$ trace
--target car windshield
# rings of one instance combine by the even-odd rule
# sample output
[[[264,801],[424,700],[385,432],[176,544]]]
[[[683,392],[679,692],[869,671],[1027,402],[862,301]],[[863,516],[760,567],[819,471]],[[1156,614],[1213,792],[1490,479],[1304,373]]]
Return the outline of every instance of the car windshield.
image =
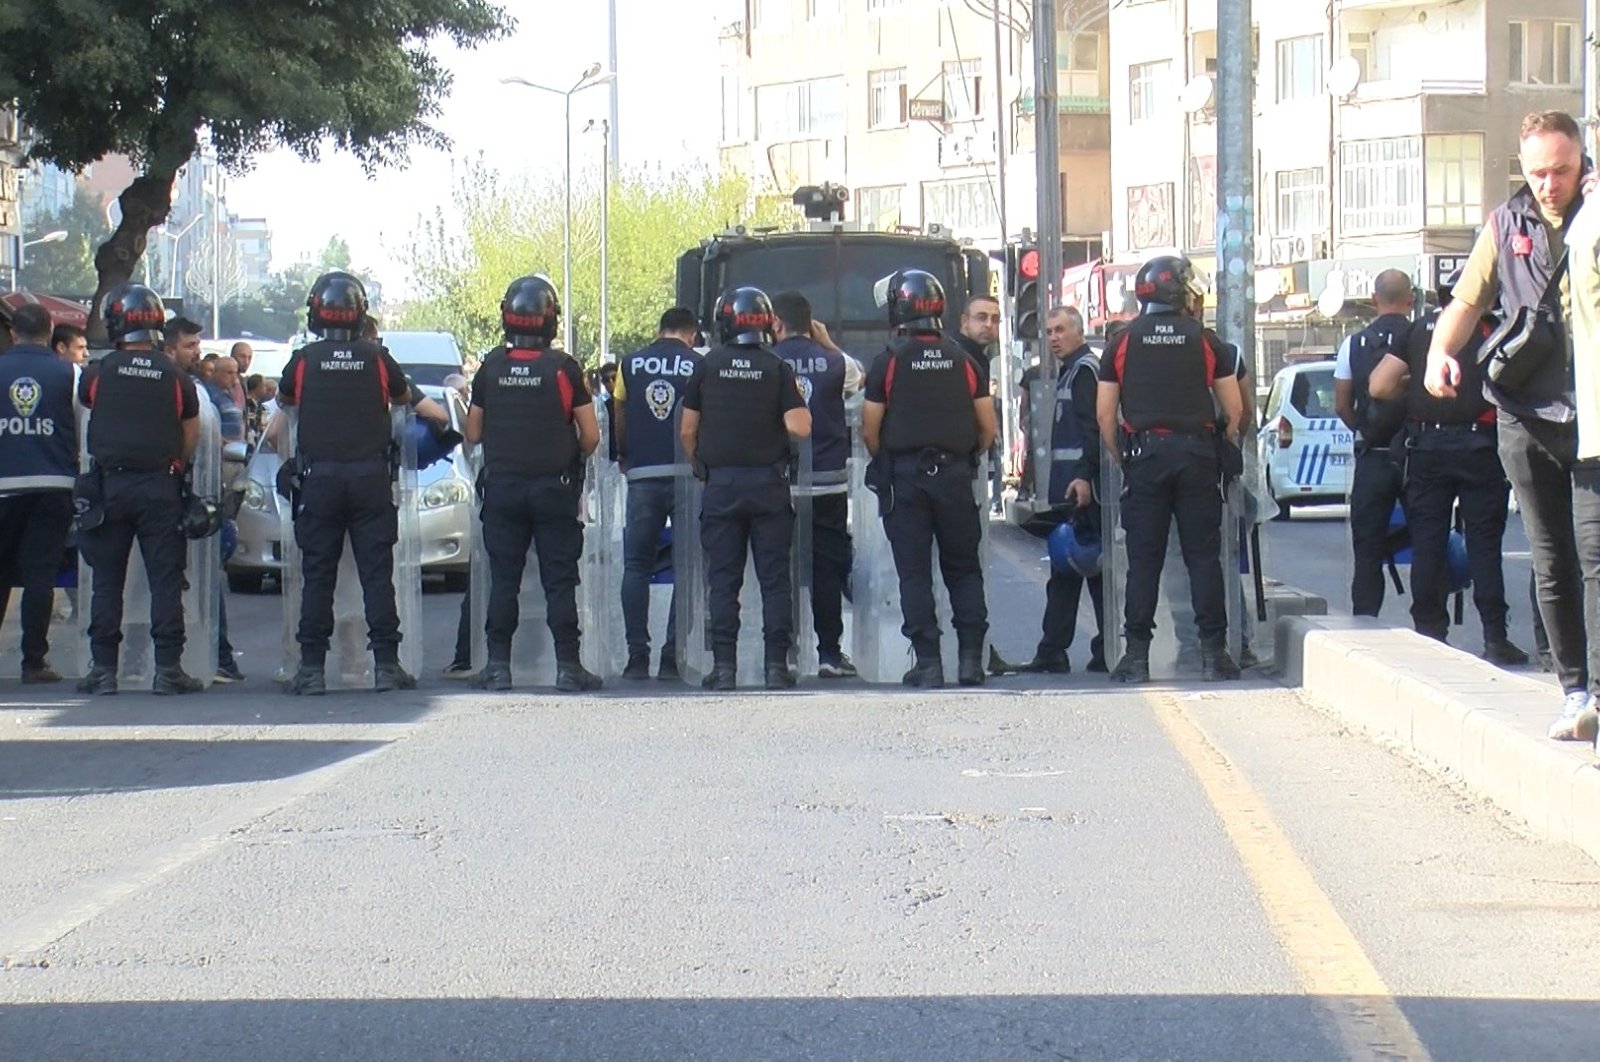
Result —
[[[881,329],[886,312],[875,303],[874,287],[878,281],[898,270],[912,268],[924,269],[939,278],[952,302],[958,307],[964,292],[959,255],[902,242],[842,243],[837,246],[831,242],[774,242],[770,244],[739,248],[725,263],[722,281],[723,290],[747,284],[761,287],[770,294],[795,289],[807,297],[818,320],[847,324],[870,324]]]
[[[398,359],[409,380],[413,385],[424,387],[443,387],[448,376],[462,374],[464,369],[458,364],[417,363]]]
[[[1295,377],[1290,399],[1292,407],[1307,419],[1322,419],[1336,416],[1334,401],[1334,380],[1332,368],[1328,368],[1298,373]]]
[[[393,332],[383,334],[380,339],[392,356],[406,371],[411,383],[421,386],[441,386],[446,376],[462,372],[462,358],[454,337],[448,333],[436,332]]]

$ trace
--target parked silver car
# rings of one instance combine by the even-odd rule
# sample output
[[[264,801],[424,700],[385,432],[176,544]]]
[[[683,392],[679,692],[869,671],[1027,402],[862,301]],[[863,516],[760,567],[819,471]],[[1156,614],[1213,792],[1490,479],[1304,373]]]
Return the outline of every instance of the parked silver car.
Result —
[[[474,493],[472,473],[460,446],[454,453],[419,472],[421,558],[424,573],[442,573],[450,590],[466,590],[470,562]],[[276,453],[264,447],[255,452],[247,467],[248,483],[244,500],[237,517],[237,547],[227,566],[229,588],[235,592],[259,592],[267,575],[277,579],[282,565],[280,506],[288,504],[276,493],[275,480],[281,461]],[[423,386],[419,389],[448,409],[453,429],[464,432],[466,409],[457,392],[444,388]]]

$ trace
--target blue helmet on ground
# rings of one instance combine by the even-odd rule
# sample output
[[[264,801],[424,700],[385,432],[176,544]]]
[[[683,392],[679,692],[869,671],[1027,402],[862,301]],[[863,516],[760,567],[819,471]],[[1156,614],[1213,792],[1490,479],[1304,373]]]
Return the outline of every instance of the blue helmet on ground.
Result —
[[[1101,574],[1102,560],[1101,536],[1093,521],[1087,520],[1065,520],[1051,531],[1047,539],[1047,544],[1052,570],[1062,574],[1076,574],[1084,578],[1091,578]]]

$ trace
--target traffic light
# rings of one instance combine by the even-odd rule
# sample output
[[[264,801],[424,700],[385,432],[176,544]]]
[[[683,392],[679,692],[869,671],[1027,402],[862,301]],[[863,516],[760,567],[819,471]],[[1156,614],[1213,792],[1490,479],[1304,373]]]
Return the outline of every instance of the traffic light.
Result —
[[[1036,245],[1020,244],[1008,248],[1010,288],[1013,302],[1011,318],[1015,338],[1021,340],[1037,340],[1040,336],[1040,256]]]

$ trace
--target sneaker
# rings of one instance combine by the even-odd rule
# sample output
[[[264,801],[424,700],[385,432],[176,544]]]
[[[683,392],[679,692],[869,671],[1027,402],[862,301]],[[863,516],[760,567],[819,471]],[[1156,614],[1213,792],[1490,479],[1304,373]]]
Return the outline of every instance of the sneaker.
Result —
[[[646,650],[630,650],[627,663],[621,677],[628,680],[648,680],[650,676],[650,655],[647,648]]]
[[[23,685],[40,684],[50,684],[62,682],[63,677],[47,664],[43,663],[35,665],[24,665],[21,671],[21,681]]]
[[[855,666],[848,656],[839,652],[820,659],[818,671],[819,677],[827,679],[845,679],[858,677],[858,672]]]
[[[214,676],[214,682],[223,684],[240,683],[246,681],[246,677],[239,668],[234,660],[230,659],[219,663]]]
[[[445,667],[441,673],[444,678],[455,680],[469,680],[475,675],[470,662],[455,660]]]
[[[1597,712],[1594,697],[1585,690],[1572,690],[1565,694],[1560,715],[1550,726],[1548,736],[1551,740],[1593,742],[1600,731],[1600,716]]]

